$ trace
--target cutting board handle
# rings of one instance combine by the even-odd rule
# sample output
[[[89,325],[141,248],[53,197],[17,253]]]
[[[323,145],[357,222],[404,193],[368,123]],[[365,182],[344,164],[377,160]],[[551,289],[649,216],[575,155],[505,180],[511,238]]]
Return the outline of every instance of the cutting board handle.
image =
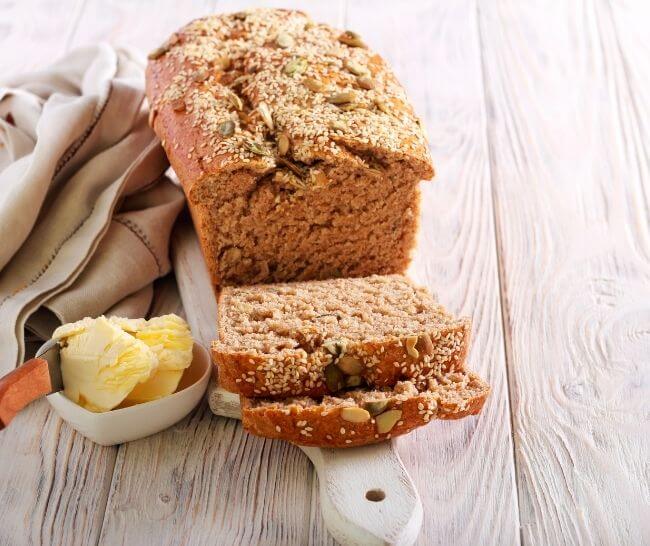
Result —
[[[17,413],[30,403],[35,400],[50,393],[52,389],[47,361],[41,358],[33,358],[0,379],[0,431],[8,425]]]
[[[347,449],[301,448],[311,460],[317,472],[320,485],[320,497],[322,513],[328,529],[337,541],[346,545],[411,545],[416,541],[422,522],[423,510],[419,496],[392,442],[384,442],[376,445]]]

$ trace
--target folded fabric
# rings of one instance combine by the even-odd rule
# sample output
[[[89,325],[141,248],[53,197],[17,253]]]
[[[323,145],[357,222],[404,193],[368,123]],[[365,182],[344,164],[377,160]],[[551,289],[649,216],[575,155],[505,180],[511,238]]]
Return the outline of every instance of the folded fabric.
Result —
[[[25,325],[44,338],[60,323],[115,310],[140,314],[151,298],[151,282],[170,271],[168,250],[171,228],[184,203],[182,193],[164,174],[169,166],[160,144],[148,126],[144,92],[143,61],[132,53],[103,44],[74,52],[47,69],[8,80],[0,86],[0,276],[0,344],[2,348],[1,373],[20,363],[24,356]]]

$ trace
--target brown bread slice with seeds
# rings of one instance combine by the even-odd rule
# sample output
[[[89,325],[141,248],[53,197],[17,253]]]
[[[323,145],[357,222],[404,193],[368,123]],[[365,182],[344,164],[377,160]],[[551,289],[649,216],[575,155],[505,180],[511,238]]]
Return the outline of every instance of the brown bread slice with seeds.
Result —
[[[428,378],[463,370],[469,345],[470,319],[452,317],[424,288],[415,286],[403,275],[373,276],[363,278],[338,279],[224,288],[219,297],[219,339],[212,346],[213,357],[218,368],[220,385],[226,389],[250,397],[320,396],[335,393],[343,389],[367,385],[378,387],[392,386],[403,380],[424,381]]]
[[[452,372],[448,374],[436,375],[418,383],[406,381],[397,383],[394,387],[376,390],[360,389],[345,392],[337,396],[324,396],[321,400],[305,397],[280,400],[241,398],[243,428],[251,433],[268,438],[284,439],[300,445],[330,448],[344,448],[376,443],[404,434],[435,419],[457,419],[479,413],[490,391],[489,386],[473,373]]]
[[[209,16],[190,22],[150,54],[145,86],[151,109],[150,122],[184,188],[213,284],[226,285],[357,276],[405,272],[415,240],[420,204],[419,181],[434,176],[425,135],[400,83],[382,58],[367,48],[360,36],[315,23],[302,12],[277,9],[259,9],[227,15]]]

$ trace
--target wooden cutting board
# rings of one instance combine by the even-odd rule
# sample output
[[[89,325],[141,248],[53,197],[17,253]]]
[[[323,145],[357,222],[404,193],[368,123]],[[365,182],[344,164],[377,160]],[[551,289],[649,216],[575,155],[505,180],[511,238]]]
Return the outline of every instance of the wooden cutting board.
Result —
[[[390,544],[409,545],[416,541],[422,521],[422,507],[419,496],[394,447],[393,442],[385,442],[377,445],[347,449],[300,448],[313,463],[319,479],[322,514],[328,529],[337,541],[346,545],[377,545]],[[217,304],[195,232],[189,220],[184,220],[176,227],[173,239],[172,250],[176,278],[186,315],[196,340],[208,347],[216,335]],[[239,419],[239,401],[237,396],[212,384],[209,389],[210,407],[217,415]]]

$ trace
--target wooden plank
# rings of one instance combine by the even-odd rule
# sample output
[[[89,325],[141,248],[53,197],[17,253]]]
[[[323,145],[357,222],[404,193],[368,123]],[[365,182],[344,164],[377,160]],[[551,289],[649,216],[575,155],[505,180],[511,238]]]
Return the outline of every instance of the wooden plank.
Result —
[[[382,4],[382,10],[369,0],[350,2],[346,27],[359,32],[370,46],[386,57],[405,86],[428,131],[433,158],[438,171],[434,182],[423,184],[422,222],[419,245],[410,271],[413,278],[431,288],[449,309],[472,316],[474,341],[468,364],[491,383],[494,391],[479,418],[448,423],[436,422],[398,440],[401,456],[421,495],[425,514],[420,544],[516,544],[520,539],[506,372],[487,145],[485,140],[486,118],[482,86],[476,12],[473,2],[420,1]]]
[[[192,0],[179,2],[174,0],[140,0],[136,2],[128,0],[87,0],[77,29],[70,43],[74,47],[92,44],[103,41],[116,45],[132,47],[140,50],[145,54],[167,39],[171,33],[183,24],[196,18],[214,12],[216,0]]]
[[[74,545],[96,544],[98,538],[116,453],[116,448],[98,446],[78,435],[49,409],[49,405],[44,399],[33,404],[15,418],[4,432],[0,448],[0,522],[0,544],[13,545],[29,544]]]
[[[0,6],[0,47],[4,53],[0,57],[0,79],[4,79],[14,73],[27,71],[46,66],[65,53],[71,35],[74,31],[85,0],[39,0],[37,8],[31,3],[20,0],[4,0]]]
[[[626,43],[628,24],[616,31],[606,3],[545,2],[540,4],[513,2],[503,4],[480,3],[479,19],[489,120],[488,131],[498,227],[513,402],[523,541],[535,544],[646,544],[650,542],[648,460],[650,448],[648,363],[650,359],[650,227],[648,195],[648,157],[641,145],[641,123],[630,99],[637,93],[648,93],[648,56],[622,57],[618,39]],[[625,63],[639,65],[628,80]]]

